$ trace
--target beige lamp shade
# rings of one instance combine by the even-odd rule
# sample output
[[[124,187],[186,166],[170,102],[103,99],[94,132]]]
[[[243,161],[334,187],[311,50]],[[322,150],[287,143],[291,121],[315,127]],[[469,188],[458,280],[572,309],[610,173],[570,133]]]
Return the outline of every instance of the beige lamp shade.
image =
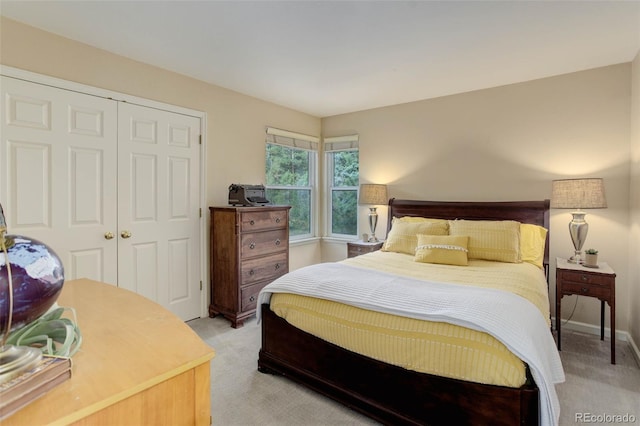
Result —
[[[388,203],[387,190],[386,185],[380,184],[361,184],[359,194],[359,204],[364,205],[385,205]]]
[[[576,253],[567,260],[571,263],[583,263],[581,251],[587,236],[589,226],[585,219],[586,213],[581,209],[594,209],[607,207],[604,191],[603,179],[599,178],[589,178],[585,179],[574,179],[554,180],[552,183],[552,195],[550,207],[561,209],[573,209],[572,215],[573,217],[569,225],[569,231],[574,247]]]
[[[588,178],[584,179],[572,179],[554,180],[552,183],[552,194],[550,208],[567,209],[589,209],[606,208],[607,206],[604,189],[603,179],[599,178]]]

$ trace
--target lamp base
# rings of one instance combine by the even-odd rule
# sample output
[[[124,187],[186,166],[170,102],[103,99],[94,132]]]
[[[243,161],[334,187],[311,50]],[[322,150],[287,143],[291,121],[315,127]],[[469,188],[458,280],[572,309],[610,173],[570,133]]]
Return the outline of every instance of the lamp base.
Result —
[[[585,220],[586,213],[580,211],[572,212],[572,220],[569,224],[569,230],[575,252],[573,256],[569,258],[568,263],[582,264],[584,261],[581,250],[586,239],[589,227],[588,223]]]
[[[370,231],[371,233],[368,242],[377,242],[379,241],[377,237],[375,236],[375,232],[377,225],[378,219],[377,208],[375,207],[369,207],[369,221]]]
[[[8,344],[1,347],[0,350],[0,383],[6,382],[18,376],[28,370],[36,366],[42,358],[42,351],[38,348],[22,346],[16,346]]]
[[[567,260],[569,262],[567,263],[578,264],[582,264],[585,262],[579,254],[576,255],[572,256]]]

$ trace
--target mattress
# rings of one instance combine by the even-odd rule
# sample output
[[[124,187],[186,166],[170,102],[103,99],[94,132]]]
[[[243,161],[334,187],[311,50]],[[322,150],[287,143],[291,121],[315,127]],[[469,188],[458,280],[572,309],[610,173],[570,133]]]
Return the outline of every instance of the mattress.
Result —
[[[506,348],[503,344],[487,333],[444,322],[433,322],[364,309],[338,302],[300,295],[285,293],[272,294],[270,305],[273,312],[296,327],[348,350],[391,364],[415,371],[478,383],[516,387],[520,387],[527,381],[526,364]],[[544,319],[549,323],[549,307],[547,285],[544,274],[539,268],[527,263],[507,263],[473,260],[466,267],[418,263],[413,261],[413,256],[399,253],[379,251],[342,261],[346,265],[419,279],[423,278],[438,282],[460,284],[508,291],[529,300],[538,310]]]

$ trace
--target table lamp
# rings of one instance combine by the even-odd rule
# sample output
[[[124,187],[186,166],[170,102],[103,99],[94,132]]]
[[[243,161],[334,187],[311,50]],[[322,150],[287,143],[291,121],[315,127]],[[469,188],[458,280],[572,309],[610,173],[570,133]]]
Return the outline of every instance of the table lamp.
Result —
[[[51,249],[40,241],[20,235],[8,235],[6,222],[2,206],[0,205],[0,372],[0,384],[9,381],[38,364],[42,356],[42,350],[33,347],[9,344],[7,340],[11,332],[30,323],[45,313],[55,302],[62,288],[64,280],[63,267],[61,261]]]
[[[599,178],[585,178],[581,179],[570,179],[554,180],[552,183],[552,194],[550,208],[567,209],[575,209],[572,213],[573,217],[569,225],[569,230],[575,251],[574,255],[569,258],[569,263],[583,263],[581,252],[582,248],[587,236],[589,226],[585,219],[586,213],[581,210],[586,209],[606,208],[607,205],[605,197],[603,179]]]
[[[388,203],[387,193],[387,189],[386,185],[380,184],[361,184],[359,194],[359,204],[364,205],[370,205],[369,210],[369,216],[370,236],[368,240],[370,242],[377,242],[379,241],[375,235],[378,218],[376,205],[384,205]]]

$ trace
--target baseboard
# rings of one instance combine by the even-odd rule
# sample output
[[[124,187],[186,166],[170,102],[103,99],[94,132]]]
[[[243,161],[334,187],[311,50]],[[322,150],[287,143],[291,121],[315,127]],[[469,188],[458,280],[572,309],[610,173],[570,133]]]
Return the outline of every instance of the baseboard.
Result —
[[[636,344],[632,337],[629,334],[629,338],[628,341],[632,350],[632,352],[635,358],[638,365],[640,366],[640,349]]]
[[[570,321],[566,323],[562,322],[562,327],[571,330],[593,335],[600,336],[600,327],[590,324],[574,321]],[[640,365],[640,349],[629,333],[625,331],[616,330],[616,340],[627,341],[629,345],[638,365]],[[611,329],[605,326],[605,337],[611,338]],[[555,317],[551,319],[555,325]]]
[[[571,330],[580,332],[588,334],[599,335],[601,331],[599,324],[598,326],[582,322],[572,321],[567,322],[563,321],[562,324],[562,328],[566,328]],[[624,331],[616,330],[616,340],[628,341],[630,337],[629,333]],[[611,331],[609,327],[605,327],[604,332],[605,337],[611,337]],[[555,325],[555,318],[553,318],[554,323]]]

